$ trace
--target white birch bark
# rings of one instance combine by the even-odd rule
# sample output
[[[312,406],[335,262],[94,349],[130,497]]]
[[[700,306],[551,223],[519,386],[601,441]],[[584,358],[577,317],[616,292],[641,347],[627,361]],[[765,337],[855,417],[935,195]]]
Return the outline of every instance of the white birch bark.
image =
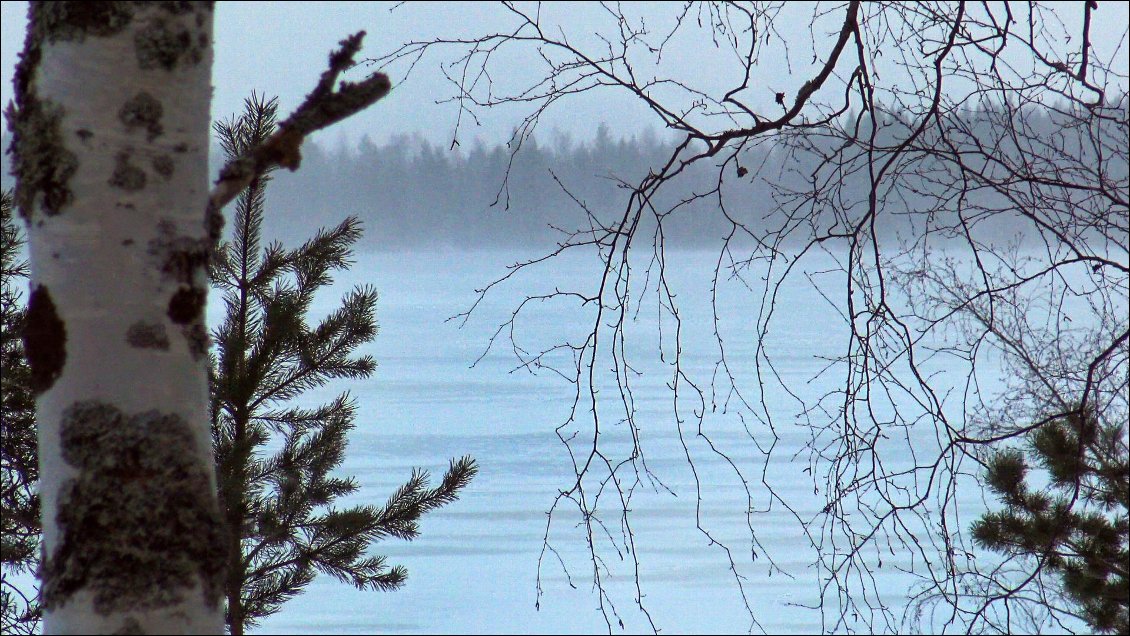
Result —
[[[43,593],[46,633],[222,633],[223,627],[222,582],[226,542],[216,499],[207,402],[207,338],[203,320],[207,283],[204,267],[214,230],[206,220],[212,21],[212,3],[33,2],[28,38],[16,81],[14,163],[18,177],[17,202],[28,223],[32,276],[26,345],[36,386],[44,534]]]

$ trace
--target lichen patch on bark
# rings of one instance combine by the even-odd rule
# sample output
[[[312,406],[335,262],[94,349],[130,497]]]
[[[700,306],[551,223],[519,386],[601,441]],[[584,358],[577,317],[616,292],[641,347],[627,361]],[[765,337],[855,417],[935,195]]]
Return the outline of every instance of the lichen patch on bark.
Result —
[[[153,158],[151,164],[155,172],[167,180],[171,178],[175,171],[175,163],[172,157],[168,155],[162,154]]]
[[[59,316],[46,286],[38,284],[30,295],[29,299],[23,336],[23,342],[31,373],[30,384],[33,391],[41,393],[49,389],[62,374],[66,360],[66,328]]]
[[[162,350],[168,350],[170,343],[164,325],[160,323],[151,323],[143,321],[138,321],[129,326],[126,336],[127,343],[132,347]]]
[[[148,252],[165,278],[186,285],[194,285],[197,273],[207,266],[210,253],[211,243],[208,239],[191,237],[177,234],[176,224],[168,220],[162,220],[158,226],[157,237],[149,241]]]
[[[30,221],[37,202],[45,215],[54,216],[73,201],[73,193],[68,184],[78,168],[77,156],[64,145],[61,123],[63,108],[47,100],[41,100],[32,92],[26,92],[21,96],[17,90],[17,107],[8,111],[9,128],[13,134],[10,150],[13,156],[13,174],[18,175],[15,197],[21,215]]]
[[[163,115],[163,107],[159,100],[146,91],[141,91],[132,98],[126,101],[119,110],[118,117],[130,132],[141,127],[147,132],[147,141],[152,141],[163,133],[163,127],[160,122]]]
[[[112,186],[130,192],[138,191],[145,188],[147,181],[146,173],[142,169],[131,163],[131,152],[122,150],[116,157],[114,170],[108,182]]]
[[[122,611],[155,609],[181,603],[185,593],[200,581],[206,602],[214,608],[220,601],[226,556],[225,527],[207,475],[209,463],[197,446],[191,426],[179,415],[152,410],[133,414],[124,413],[112,404],[91,400],[74,403],[64,411],[60,429],[62,458],[77,470],[77,476],[61,484],[56,522],[59,530],[58,545],[49,546],[42,566],[44,607],[54,610],[67,602],[79,589],[92,592],[94,611],[104,615]]]
[[[178,234],[176,224],[167,219],[158,224],[157,236],[149,242],[147,251],[164,279],[177,283],[177,289],[170,298],[167,307],[167,316],[174,323],[181,326],[180,330],[194,359],[200,360],[207,354],[208,334],[203,324],[206,299],[206,291],[198,286],[199,275],[207,266],[213,243],[212,238],[194,238]]]
[[[81,41],[88,35],[104,37],[114,35],[128,26],[139,3],[121,1],[115,2],[100,2],[67,1],[55,2],[33,3],[31,26],[36,29],[40,38],[45,42],[68,41]]]
[[[201,62],[207,49],[207,38],[201,32],[195,33],[181,21],[171,17],[158,15],[150,18],[146,24],[134,36],[135,51],[139,68],[144,70],[161,69],[171,71],[183,64],[197,65]],[[204,45],[200,40],[200,36],[204,36]]]
[[[183,326],[181,330],[182,335],[185,339],[188,349],[194,360],[199,361],[203,359],[207,354],[210,340],[208,332],[201,320],[203,316],[201,315],[197,321],[189,325]]]

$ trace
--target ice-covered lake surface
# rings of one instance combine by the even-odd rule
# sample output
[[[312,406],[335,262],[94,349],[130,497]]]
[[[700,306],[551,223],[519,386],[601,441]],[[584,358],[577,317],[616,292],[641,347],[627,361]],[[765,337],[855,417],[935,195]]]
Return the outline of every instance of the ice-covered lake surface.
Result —
[[[561,505],[551,535],[569,574],[552,554],[543,564],[540,600],[537,589],[538,561],[554,496],[575,481],[572,463],[554,428],[566,420],[574,388],[554,374],[514,371],[516,360],[505,342],[472,367],[494,330],[530,289],[552,290],[593,284],[591,263],[563,261],[527,281],[488,297],[463,329],[445,319],[469,307],[479,289],[521,256],[515,253],[382,253],[358,255],[356,266],[342,275],[316,311],[327,311],[352,284],[369,284],[379,289],[379,336],[363,350],[375,357],[379,368],[369,380],[336,384],[306,397],[314,403],[348,389],[359,403],[359,414],[341,473],[356,476],[361,490],[349,503],[380,503],[419,466],[440,474],[450,458],[471,453],[481,471],[459,501],[427,516],[418,541],[384,541],[376,551],[409,568],[408,584],[394,593],[360,591],[324,575],[254,631],[261,633],[587,633],[608,631],[590,580],[592,570],[575,506]],[[647,303],[630,327],[642,375],[633,378],[635,405],[649,467],[674,494],[640,486],[630,504],[643,601],[657,627],[668,633],[746,633],[752,625],[725,553],[696,528],[694,479],[671,410],[670,369],[655,358],[655,312]],[[704,490],[702,525],[733,549],[748,601],[760,626],[767,633],[815,632],[829,627],[815,608],[821,583],[812,564],[815,554],[793,515],[771,501],[759,482],[764,459],[731,407],[727,416],[720,407],[703,422],[715,442],[751,478],[752,505],[760,511],[747,522],[745,492],[734,473],[693,435],[694,421],[684,427]],[[813,399],[840,380],[832,376],[809,382],[827,363],[818,356],[841,353],[847,344],[843,323],[814,287],[798,284],[784,295],[772,342],[776,371]],[[716,253],[672,254],[669,274],[683,310],[683,369],[707,391],[719,352],[713,340],[707,290]],[[792,457],[812,435],[796,423],[797,403],[779,391],[763,396],[777,418],[779,441],[767,477],[801,517],[813,518],[824,501],[810,473],[807,452]],[[727,357],[749,389],[751,370],[757,309],[755,297],[735,290],[722,294]],[[650,632],[650,625],[636,606],[630,556],[612,552],[605,541],[601,553],[612,573],[606,581],[627,632]],[[583,331],[591,314],[574,306],[540,306],[518,333],[532,345]],[[876,584],[899,617],[912,579],[897,572],[912,556],[896,551],[881,554],[885,567],[875,569]],[[625,427],[616,425],[614,385],[602,379],[609,444],[625,440]],[[772,570],[765,555],[750,560],[749,524],[766,552],[784,572]],[[605,500],[612,533],[618,533],[614,500]],[[770,439],[748,419],[755,440]],[[584,413],[574,430],[585,432]],[[971,494],[970,505],[976,510],[980,496]],[[221,304],[213,297],[213,321]],[[633,273],[642,286],[643,268]]]

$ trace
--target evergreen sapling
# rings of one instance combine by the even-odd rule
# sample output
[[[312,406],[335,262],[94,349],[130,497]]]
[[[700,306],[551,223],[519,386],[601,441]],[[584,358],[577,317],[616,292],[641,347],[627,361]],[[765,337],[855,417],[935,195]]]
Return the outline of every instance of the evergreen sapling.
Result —
[[[223,244],[212,262],[212,284],[222,293],[226,311],[223,323],[213,331],[212,425],[221,502],[230,527],[234,529],[226,593],[228,626],[237,635],[302,591],[319,571],[361,589],[392,590],[403,584],[407,573],[403,566],[388,566],[384,557],[367,555],[373,544],[387,537],[409,540],[418,536],[418,520],[426,513],[453,501],[477,471],[470,456],[454,460],[438,486],[430,488],[428,473],[417,469],[383,506],[363,505],[337,509],[334,502],[357,491],[355,479],[332,475],[342,461],[358,407],[347,391],[316,408],[301,408],[288,404],[306,391],[338,379],[367,379],[376,367],[371,357],[355,351],[374,338],[377,294],[372,287],[356,287],[343,298],[340,306],[314,326],[306,322],[316,291],[332,282],[331,272],[349,268],[352,246],[361,235],[360,222],[351,216],[332,229],[321,231],[295,250],[276,243],[260,246],[268,174],[256,179],[236,201],[232,240]],[[243,116],[214,125],[227,157],[237,157],[275,132],[276,101],[250,97]]]

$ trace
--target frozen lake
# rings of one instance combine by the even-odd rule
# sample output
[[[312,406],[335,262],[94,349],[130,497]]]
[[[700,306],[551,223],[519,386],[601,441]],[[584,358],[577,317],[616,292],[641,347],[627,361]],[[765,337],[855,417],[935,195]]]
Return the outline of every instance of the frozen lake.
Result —
[[[567,419],[574,388],[555,374],[513,371],[517,361],[504,341],[471,368],[500,322],[508,316],[525,291],[582,284],[593,271],[568,261],[487,299],[464,329],[445,319],[469,307],[479,289],[519,256],[494,253],[456,254],[364,254],[325,297],[324,312],[353,284],[372,284],[379,292],[379,335],[367,348],[379,365],[367,381],[338,384],[307,396],[318,403],[348,389],[359,402],[359,415],[341,472],[358,477],[360,491],[352,503],[380,503],[419,466],[441,475],[449,458],[471,453],[479,462],[480,473],[459,501],[427,516],[416,542],[386,541],[375,550],[409,569],[407,586],[394,593],[359,591],[324,575],[257,629],[256,633],[586,633],[607,631],[591,581],[592,569],[576,507],[566,500],[557,510],[550,537],[566,568],[550,553],[542,565],[540,609],[536,583],[550,505],[576,478],[567,452],[554,430]],[[769,468],[754,444],[773,441],[755,422],[741,419],[707,388],[718,357],[706,293],[715,254],[672,254],[670,275],[683,312],[683,370],[706,391],[708,413],[703,425],[715,443],[751,481],[749,502],[737,474],[694,434],[695,421],[684,423],[685,449],[671,411],[670,368],[655,358],[655,311],[644,308],[630,326],[640,375],[633,378],[635,409],[648,466],[671,492],[641,484],[630,501],[644,607],[663,632],[745,633],[752,624],[725,552],[696,527],[696,488],[686,453],[694,457],[702,490],[702,526],[730,548],[759,628],[769,633],[815,632],[826,628],[817,609],[820,581],[812,565],[816,555],[796,518],[814,518],[825,501],[809,471],[808,451],[797,454],[812,434],[796,420],[797,402],[780,391],[763,396],[776,421],[778,442]],[[840,352],[846,343],[843,324],[814,288],[797,288],[784,295],[772,347],[778,374],[817,397],[841,380],[829,376],[807,383],[828,364],[816,356]],[[753,357],[756,307],[750,294],[722,295],[728,360],[748,388],[752,370],[741,365]],[[638,609],[630,554],[618,555],[607,541],[600,548],[610,575],[605,581],[627,632],[650,632],[648,620]],[[538,307],[518,333],[531,347],[583,332],[587,313],[550,305]],[[911,555],[893,547],[876,556],[884,565],[874,570],[875,584],[899,618],[912,579],[896,570],[911,566]],[[614,454],[628,448],[626,426],[616,424],[614,383],[601,384],[607,449]],[[612,533],[619,533],[616,499],[601,502]],[[759,480],[766,479],[793,512],[771,499]],[[760,544],[756,561],[751,556],[750,527]],[[571,430],[585,434],[585,413]],[[696,407],[680,403],[685,418]],[[922,443],[938,443],[926,430]],[[981,505],[975,493],[968,505]],[[214,318],[221,303],[211,303]]]

